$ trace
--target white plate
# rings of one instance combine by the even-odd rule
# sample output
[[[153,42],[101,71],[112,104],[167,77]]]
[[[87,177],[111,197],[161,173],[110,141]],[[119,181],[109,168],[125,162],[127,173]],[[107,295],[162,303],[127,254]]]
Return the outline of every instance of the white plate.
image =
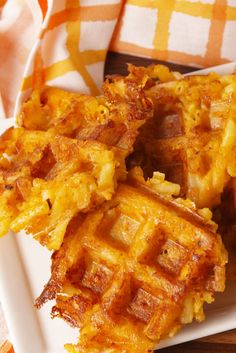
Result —
[[[60,319],[50,320],[50,314],[51,302],[38,312],[33,306],[34,300],[40,293],[50,274],[50,253],[30,237],[23,234],[17,235],[10,234],[0,240],[0,296],[5,312],[7,321],[16,353],[65,353],[63,345],[69,342],[76,342],[78,333],[76,329],[72,329]],[[236,328],[236,283],[227,283],[226,292],[222,294],[217,294],[215,303],[206,307],[207,318],[202,324],[196,323],[188,325],[177,335],[173,338],[162,342],[158,347],[160,348],[177,344],[213,334]],[[214,71],[224,74],[230,73],[235,70],[236,63],[232,63],[214,68]],[[15,121],[11,120],[0,122],[0,134],[8,127],[12,125]],[[201,70],[202,74],[206,73],[206,70]]]

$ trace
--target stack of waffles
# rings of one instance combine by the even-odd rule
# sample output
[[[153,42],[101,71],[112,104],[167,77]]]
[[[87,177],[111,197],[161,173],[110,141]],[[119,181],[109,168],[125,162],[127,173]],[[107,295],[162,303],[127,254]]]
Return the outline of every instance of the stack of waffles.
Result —
[[[23,229],[53,251],[51,277],[35,304],[40,307],[49,300],[55,300],[51,316],[63,318],[71,325],[80,328],[80,336],[78,345],[66,345],[68,352],[98,353],[102,352],[141,353],[152,352],[161,339],[172,336],[185,324],[205,319],[203,305],[214,301],[214,294],[225,290],[225,270],[228,257],[221,238],[227,244],[235,244],[234,230],[236,183],[236,75],[220,76],[213,73],[206,76],[196,76],[182,77],[179,73],[171,72],[164,66],[136,67],[130,65],[128,77],[116,76],[108,77],[104,85],[102,96],[94,97],[70,93],[52,88],[46,88],[35,92],[23,106],[18,118],[19,127],[8,131],[1,137],[1,207],[0,218],[5,220],[3,233],[10,229],[18,231]],[[229,277],[235,278],[235,261],[230,253]]]

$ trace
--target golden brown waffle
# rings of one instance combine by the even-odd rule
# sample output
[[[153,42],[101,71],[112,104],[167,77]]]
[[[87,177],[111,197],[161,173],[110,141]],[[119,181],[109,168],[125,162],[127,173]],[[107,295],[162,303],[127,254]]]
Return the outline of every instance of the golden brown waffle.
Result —
[[[140,169],[132,170],[126,182],[125,160],[127,156],[127,166],[140,165],[143,169],[146,179],[158,170],[166,173],[168,179],[181,184],[181,194],[195,201],[198,207],[217,205],[224,188],[236,174],[235,156],[236,122],[235,87],[236,79],[234,75],[221,77],[215,74],[184,78],[179,73],[171,73],[165,66],[153,66],[146,69],[129,66],[130,73],[126,78],[119,76],[108,78],[103,87],[103,95],[95,97],[71,93],[48,87],[40,91],[35,91],[22,108],[18,121],[21,128],[8,130],[0,139],[0,218],[3,235],[9,228],[18,231],[23,229],[32,234],[44,245],[57,250],[52,256],[52,277],[35,304],[39,307],[52,298],[57,300],[51,315],[61,317],[72,325],[82,328],[78,346],[67,345],[68,352],[99,353],[103,352],[142,353],[151,352],[160,339],[175,334],[182,324],[190,323],[194,319],[200,321],[204,319],[203,302],[211,303],[215,292],[224,291],[227,256],[220,237],[216,232],[216,224],[211,221],[211,212],[206,209],[198,210],[192,200],[178,198],[180,186],[165,181],[163,174],[157,173],[145,182]],[[156,113],[153,118],[153,105]]]
[[[137,136],[139,127],[149,118],[153,115],[153,105],[150,99],[146,97],[142,84],[133,79],[121,77],[110,91],[108,81],[105,86],[107,93],[99,97],[95,97],[71,93],[55,88],[47,87],[40,91],[34,91],[28,101],[23,104],[22,109],[18,117],[19,129],[10,129],[0,140],[1,163],[0,168],[0,185],[1,189],[0,198],[1,203],[0,212],[1,227],[0,236],[5,234],[10,229],[16,232],[23,229],[31,233],[44,245],[51,249],[59,249],[69,222],[79,212],[87,212],[99,205],[104,201],[110,199],[115,190],[117,180],[124,180],[126,176],[125,158],[133,151],[133,145]]]
[[[163,68],[159,66],[147,69],[130,68],[133,75],[142,79],[146,75],[156,78],[158,70],[160,79],[156,84],[154,79],[150,79],[146,85],[146,94],[154,102],[154,117],[147,121],[145,125],[141,127],[139,136],[135,146],[135,151],[128,159],[128,168],[139,164],[144,171],[145,176],[151,176],[153,172],[157,170],[165,173],[167,180],[181,184],[181,195],[190,198],[200,207],[211,207],[219,204],[221,193],[231,177],[236,175],[235,143],[236,139],[236,75],[220,76],[213,73],[206,76],[189,76],[184,78],[179,75],[175,74],[175,79],[170,81],[169,72],[163,73]]]
[[[219,235],[215,232],[216,226],[210,219],[208,210],[197,211],[192,202],[174,198],[172,194],[177,194],[179,190],[178,186],[164,181],[163,175],[158,173],[150,180],[145,182],[139,170],[125,183],[120,183],[113,199],[101,208],[83,217],[75,219],[71,223],[61,249],[54,253],[52,260],[52,277],[36,303],[39,308],[48,300],[56,298],[56,304],[52,311],[52,315],[62,317],[72,325],[81,327],[80,343],[75,348],[68,346],[68,352],[135,352],[142,353],[151,352],[160,338],[173,335],[181,325],[191,322],[195,318],[200,321],[204,319],[203,302],[212,302],[214,292],[224,290],[226,254]]]
[[[118,164],[113,152],[105,145],[95,141],[80,141],[46,132],[38,131],[28,131],[21,128],[11,128],[0,139],[1,158],[0,163],[0,220],[1,226],[0,235],[4,235],[10,229],[16,232],[23,230],[34,235],[37,240],[50,249],[59,249],[68,225],[71,219],[80,212],[87,212],[107,200],[111,199],[114,192],[119,174],[117,170]]]
[[[28,101],[24,103],[18,118],[19,125],[31,130],[45,130],[54,132],[54,133],[82,140],[95,140],[110,146],[116,147],[126,157],[133,149],[133,145],[137,136],[139,127],[149,118],[153,116],[153,108],[152,101],[146,97],[144,90],[144,84],[135,78],[120,76],[112,86],[108,80],[104,85],[104,94],[98,97],[94,97],[86,95],[67,92],[56,88],[47,87],[40,91],[34,91]]]

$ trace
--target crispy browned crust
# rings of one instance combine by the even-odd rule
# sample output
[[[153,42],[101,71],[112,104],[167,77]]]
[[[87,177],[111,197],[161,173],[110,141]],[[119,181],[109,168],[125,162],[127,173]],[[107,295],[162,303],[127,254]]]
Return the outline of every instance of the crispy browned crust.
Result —
[[[231,195],[235,195],[234,179],[236,175],[235,154],[236,125],[234,117],[236,113],[235,75],[221,77],[215,74],[204,76],[183,77],[160,65],[154,65],[147,68],[130,66],[128,77],[109,76],[103,85],[103,95],[96,97],[71,93],[50,87],[34,92],[24,104],[18,118],[20,128],[10,129],[0,138],[0,220],[2,224],[1,236],[10,228],[16,231],[24,229],[49,248],[55,250],[52,257],[51,277],[36,302],[38,309],[49,300],[56,300],[51,317],[61,317],[72,326],[81,327],[80,341],[77,346],[69,345],[65,348],[71,353],[99,353],[105,350],[110,352],[141,353],[152,352],[157,342],[164,337],[173,335],[181,326],[194,320],[204,320],[203,304],[212,302],[215,292],[224,290],[227,255],[220,237],[216,232],[217,226],[211,219],[211,210],[197,208],[218,205],[224,188],[227,184]],[[234,224],[225,224],[219,218],[220,228],[224,234],[227,244],[231,247]],[[216,214],[230,213],[231,207],[222,202]],[[183,198],[179,198],[179,186],[165,181],[164,175],[155,171],[165,172],[167,180],[180,184]],[[127,178],[126,165],[130,171]],[[231,208],[235,214],[235,205]]]
[[[52,276],[47,286],[36,302],[38,308],[50,298],[56,299],[56,304],[52,310],[52,316],[61,317],[73,326],[81,327],[81,338],[77,348],[83,352],[90,352],[98,348],[98,352],[115,346],[118,351],[132,352],[133,347],[141,346],[137,352],[148,352],[159,340],[175,331],[184,323],[191,321],[194,317],[203,320],[202,308],[204,301],[210,302],[215,291],[224,291],[226,254],[220,238],[215,232],[214,224],[200,215],[193,205],[180,200],[155,189],[152,180],[146,182],[141,177],[135,178],[131,175],[129,181],[124,184],[120,183],[113,199],[98,210],[86,216],[81,222],[76,232],[68,233],[60,250],[54,254],[52,261]],[[131,332],[135,335],[128,343],[124,332]],[[158,185],[164,189],[167,185],[164,181]],[[60,289],[54,286],[55,282],[60,284]],[[173,184],[168,184],[170,190]]]
[[[115,190],[117,182],[117,174],[123,175],[125,171],[117,173],[118,162],[113,151],[108,146],[96,141],[82,141],[54,134],[53,132],[31,131],[20,128],[8,130],[0,139],[2,158],[0,168],[0,192],[1,204],[0,209],[1,235],[3,235],[10,229],[16,232],[23,230],[34,235],[41,243],[51,249],[59,249],[68,225],[75,215],[89,211],[105,201],[110,199]]]
[[[57,134],[63,135],[81,140],[95,140],[105,144],[122,150],[126,157],[133,149],[133,145],[137,136],[139,127],[143,125],[148,118],[152,117],[153,113],[153,105],[151,99],[146,96],[143,83],[130,75],[126,77],[120,76],[119,78],[107,80],[104,84],[104,94],[98,97],[86,96],[86,95],[70,93],[59,89],[48,87],[44,88],[41,92],[35,91],[27,102],[23,104],[22,109],[18,117],[19,124],[27,129],[34,130],[43,130],[52,131]]]
[[[81,212],[88,212],[112,197],[118,181],[126,178],[125,158],[133,151],[133,145],[138,134],[138,130],[153,113],[153,105],[151,100],[147,98],[142,84],[135,79],[121,77],[112,84],[113,90],[109,90],[109,83],[104,84],[104,94],[99,97],[95,97],[71,93],[55,88],[47,87],[40,91],[34,91],[28,101],[23,104],[22,109],[18,117],[18,122],[21,128],[8,130],[0,139],[0,147],[2,155],[0,170],[2,177],[0,181],[0,189],[3,202],[0,211],[0,218],[3,223],[0,235],[4,234],[10,229],[16,232],[23,229],[32,234],[44,245],[51,249],[59,249],[68,225],[73,218]],[[48,193],[48,199],[44,199]]]
[[[146,177],[151,177],[153,172],[157,170],[166,174],[166,179],[181,185],[181,196],[190,198],[200,207],[212,207],[220,203],[220,197],[230,178],[235,176],[235,158],[231,158],[235,151],[236,125],[234,121],[236,97],[235,82],[236,84],[236,75],[222,76],[215,74],[203,76],[189,76],[184,78],[178,75],[172,82],[158,82],[146,91],[147,96],[154,102],[154,117],[147,121],[145,125],[141,127],[139,136],[135,144],[134,152],[128,159],[128,167],[141,166]]]

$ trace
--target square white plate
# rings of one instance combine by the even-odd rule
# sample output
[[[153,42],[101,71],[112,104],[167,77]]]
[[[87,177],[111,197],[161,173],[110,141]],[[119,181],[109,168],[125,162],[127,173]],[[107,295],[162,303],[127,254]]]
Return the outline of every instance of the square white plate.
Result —
[[[13,344],[15,349],[15,353],[65,353],[63,346],[65,343],[76,342],[78,331],[70,327],[60,319],[51,320],[50,315],[51,302],[41,310],[37,311],[33,305],[34,300],[41,292],[43,287],[49,278],[50,274],[50,253],[30,237],[23,234],[16,235],[10,234],[0,240],[0,297],[3,305]],[[196,323],[188,325],[178,334],[174,338],[163,341],[158,347],[160,348],[177,344],[213,334],[236,328],[236,283],[227,283],[225,294],[217,294],[215,303],[206,307],[207,318],[202,324]],[[203,74],[213,71],[223,74],[232,73],[235,69],[236,63],[232,63],[206,70],[202,70],[197,72]],[[14,121],[11,119],[0,122],[0,134],[8,127],[13,125]]]

